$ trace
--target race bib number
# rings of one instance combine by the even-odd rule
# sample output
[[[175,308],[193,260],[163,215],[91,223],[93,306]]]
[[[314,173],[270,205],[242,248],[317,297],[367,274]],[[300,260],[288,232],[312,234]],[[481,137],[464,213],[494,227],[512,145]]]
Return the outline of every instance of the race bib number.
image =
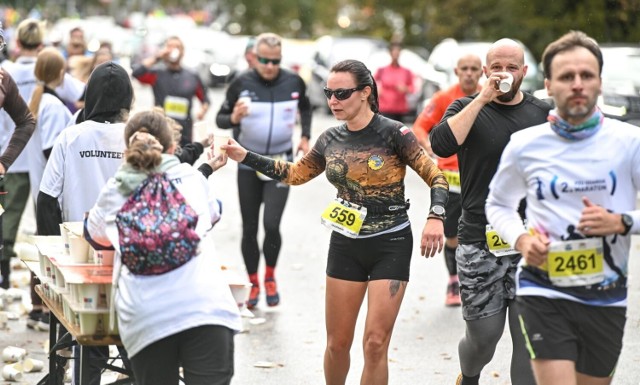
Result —
[[[604,281],[604,269],[603,242],[601,238],[584,239],[554,242],[550,244],[547,263],[547,270],[551,281],[555,286],[564,287],[583,286],[596,284]]]
[[[165,114],[171,118],[184,120],[187,119],[189,112],[189,100],[185,98],[181,97],[173,96],[166,96],[164,102],[164,106]]]
[[[283,154],[279,154],[270,156],[269,157],[275,160],[287,160],[287,155],[288,154],[284,153]],[[256,174],[259,179],[263,181],[269,181],[273,180],[273,179],[269,177],[258,171],[256,171]]]
[[[507,255],[518,254],[518,252],[499,236],[497,232],[491,225],[487,224],[486,227],[486,242],[488,246],[491,253],[498,257],[506,256]]]
[[[341,199],[336,199],[327,206],[321,216],[321,223],[331,229],[351,238],[355,238],[358,236],[367,213],[366,207],[362,207],[345,201]]]
[[[461,187],[460,176],[459,171],[456,171],[444,170],[442,171],[449,185],[449,191],[455,193],[460,193],[461,191]]]

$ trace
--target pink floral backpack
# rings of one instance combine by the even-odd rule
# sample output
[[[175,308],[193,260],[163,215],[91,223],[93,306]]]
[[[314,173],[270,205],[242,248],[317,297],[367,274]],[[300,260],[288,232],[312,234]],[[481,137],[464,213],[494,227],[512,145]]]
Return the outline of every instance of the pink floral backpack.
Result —
[[[134,275],[159,275],[180,267],[197,255],[200,238],[195,231],[198,219],[197,213],[186,201],[184,197],[165,173],[153,173],[138,186],[119,211],[116,218],[122,262]]]

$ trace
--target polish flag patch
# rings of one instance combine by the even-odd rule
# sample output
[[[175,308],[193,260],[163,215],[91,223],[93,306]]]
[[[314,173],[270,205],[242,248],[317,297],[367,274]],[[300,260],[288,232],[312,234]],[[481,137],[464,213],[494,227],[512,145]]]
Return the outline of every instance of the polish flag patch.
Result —
[[[400,131],[403,136],[410,132],[411,130],[406,126],[402,126],[401,128],[400,126]]]
[[[300,94],[298,93],[300,92],[292,92],[291,94],[291,98],[295,100],[299,99]]]

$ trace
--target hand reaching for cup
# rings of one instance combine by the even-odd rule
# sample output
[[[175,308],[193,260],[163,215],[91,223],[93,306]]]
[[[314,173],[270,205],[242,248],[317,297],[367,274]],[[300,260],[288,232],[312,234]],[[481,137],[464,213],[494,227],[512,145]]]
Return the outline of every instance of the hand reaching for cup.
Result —
[[[220,144],[220,148],[222,151],[226,151],[227,156],[231,159],[237,162],[242,162],[245,158],[247,154],[247,150],[239,144],[234,139],[230,138],[228,140],[228,144]]]

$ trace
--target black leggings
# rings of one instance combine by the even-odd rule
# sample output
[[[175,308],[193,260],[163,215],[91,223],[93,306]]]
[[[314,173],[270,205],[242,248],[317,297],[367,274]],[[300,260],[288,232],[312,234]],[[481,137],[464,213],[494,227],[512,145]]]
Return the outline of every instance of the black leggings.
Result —
[[[260,207],[264,203],[263,223],[265,236],[262,250],[264,254],[267,266],[275,267],[281,247],[282,241],[280,231],[280,224],[289,192],[289,186],[273,180],[267,181],[260,180],[254,170],[238,169],[238,186],[240,207],[243,225],[241,249],[248,274],[257,274],[260,257],[260,252],[257,237],[259,223]]]

